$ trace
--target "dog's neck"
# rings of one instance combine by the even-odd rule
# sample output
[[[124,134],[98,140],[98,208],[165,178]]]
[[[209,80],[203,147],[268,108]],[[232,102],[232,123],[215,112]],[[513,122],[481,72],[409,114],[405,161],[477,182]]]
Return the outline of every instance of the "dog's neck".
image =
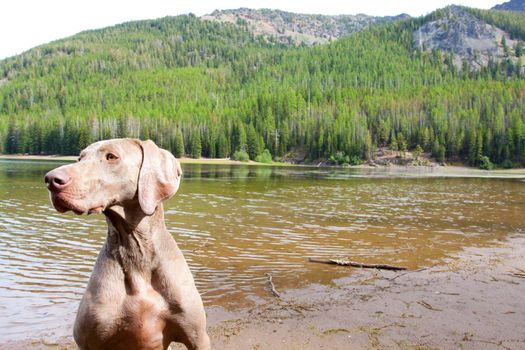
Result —
[[[156,210],[151,216],[145,215],[138,202],[123,206],[113,206],[104,211],[108,228],[108,234],[106,246],[108,254],[116,259],[116,260],[122,268],[126,279],[126,287],[130,293],[134,293],[139,292],[144,284],[151,284],[151,275],[156,266],[157,262],[155,248],[153,243],[156,235],[166,234],[166,230],[164,220],[163,205],[159,204]]]

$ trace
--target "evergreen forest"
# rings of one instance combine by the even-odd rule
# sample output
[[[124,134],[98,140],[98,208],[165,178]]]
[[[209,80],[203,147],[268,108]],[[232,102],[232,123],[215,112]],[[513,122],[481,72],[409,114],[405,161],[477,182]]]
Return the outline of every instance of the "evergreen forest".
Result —
[[[58,154],[75,155],[85,146],[97,140],[122,137],[151,139],[177,156],[224,158],[244,150],[252,160],[263,154],[279,159],[299,150],[306,155],[306,163],[343,155],[353,164],[372,159],[379,147],[430,152],[440,161],[458,161],[477,167],[484,158],[505,167],[525,166],[525,72],[521,64],[525,37],[525,16],[516,13],[466,9],[473,15],[509,33],[518,44],[507,49],[509,57],[503,60],[490,60],[486,66],[476,69],[466,61],[459,67],[453,64],[452,54],[438,50],[414,49],[413,32],[427,21],[443,16],[443,9],[424,17],[403,20],[375,26],[324,45],[286,45],[265,37],[255,36],[244,26],[202,20],[192,14],[153,20],[130,22],[103,29],[88,31],[32,49],[22,54],[0,61],[0,153]]]

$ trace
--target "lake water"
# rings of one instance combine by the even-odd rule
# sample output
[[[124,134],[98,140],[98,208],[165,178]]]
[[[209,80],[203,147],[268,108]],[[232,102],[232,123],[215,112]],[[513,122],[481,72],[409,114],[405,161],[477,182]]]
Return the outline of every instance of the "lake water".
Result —
[[[511,179],[395,175],[379,171],[285,167],[263,167],[216,165],[183,165],[184,177],[179,193],[165,204],[167,226],[186,256],[206,306],[233,308],[249,307],[270,297],[265,273],[271,273],[279,290],[304,286],[313,283],[330,283],[333,279],[350,274],[352,270],[307,262],[308,257],[347,257],[361,262],[395,264],[415,268],[438,264],[464,247],[486,245],[512,234],[525,232],[523,216],[525,212],[525,184],[522,173]],[[0,160],[0,342],[41,337],[50,339],[70,334],[77,306],[107,232],[103,215],[81,216],[57,213],[50,204],[43,179],[43,174],[62,163],[50,162]]]

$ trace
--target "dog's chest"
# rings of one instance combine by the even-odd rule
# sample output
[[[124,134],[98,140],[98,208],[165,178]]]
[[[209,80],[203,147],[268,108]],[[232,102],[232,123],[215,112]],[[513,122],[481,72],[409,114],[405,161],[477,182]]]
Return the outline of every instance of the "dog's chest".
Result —
[[[138,318],[158,317],[162,318],[168,310],[168,305],[162,295],[154,289],[151,285],[147,285],[126,295],[126,299],[124,303],[122,312],[126,315],[133,316],[142,316]]]
[[[168,306],[163,297],[150,285],[143,288],[137,293],[127,295],[122,306],[120,321],[120,326],[115,335],[119,337],[124,334],[130,345],[133,344],[132,348],[147,349],[161,349],[166,326],[166,317],[168,313]]]

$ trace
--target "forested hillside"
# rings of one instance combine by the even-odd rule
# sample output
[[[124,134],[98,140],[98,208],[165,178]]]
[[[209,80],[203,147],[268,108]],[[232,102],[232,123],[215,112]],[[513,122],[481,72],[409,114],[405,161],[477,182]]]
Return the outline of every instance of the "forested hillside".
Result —
[[[338,154],[355,163],[373,157],[375,149],[381,146],[403,149],[423,148],[442,160],[457,159],[477,165],[484,155],[504,166],[521,165],[525,162],[525,82],[522,61],[525,20],[504,12],[468,10],[473,14],[506,31],[515,44],[511,48],[502,37],[500,43],[505,51],[504,59],[490,59],[485,67],[477,67],[464,60],[458,66],[452,53],[415,46],[413,33],[427,22],[446,17],[449,11],[445,9],[423,18],[405,20],[374,27],[325,45],[310,47],[287,46],[253,34],[235,25],[201,20],[191,15],[128,23],[105,29],[87,32],[31,50],[23,54],[0,62],[0,151],[4,153],[51,153],[74,154],[92,141],[112,137],[132,137],[151,138],[178,156],[185,154],[195,157],[226,157],[243,148],[253,158],[267,148],[277,159],[296,149],[304,150],[309,161]]]
[[[525,11],[525,0],[511,0],[498,5],[497,5],[492,8],[493,10],[510,11]]]
[[[335,39],[361,31],[370,26],[382,24],[400,19],[410,18],[407,14],[401,14],[397,16],[376,17],[363,14],[353,15],[337,15],[333,16],[327,15],[303,14],[293,13],[277,10],[240,8],[233,10],[217,10],[210,14],[202,17],[202,19],[230,23],[243,27],[257,35],[262,35],[285,44],[309,45],[326,43]]]

